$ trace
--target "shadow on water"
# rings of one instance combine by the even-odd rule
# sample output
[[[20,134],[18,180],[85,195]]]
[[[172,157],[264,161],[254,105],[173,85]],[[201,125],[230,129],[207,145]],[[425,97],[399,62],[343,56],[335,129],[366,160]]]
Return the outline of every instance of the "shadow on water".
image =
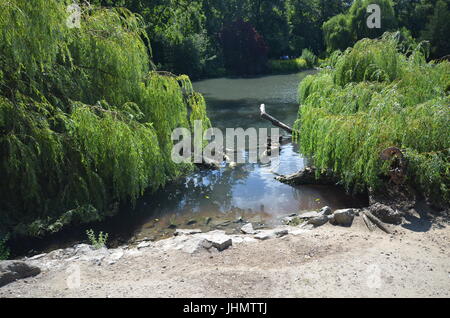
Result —
[[[349,207],[360,207],[367,204],[367,198],[348,196],[342,188],[326,186],[289,186],[274,180],[276,174],[288,174],[296,172],[306,166],[307,160],[298,151],[297,145],[290,143],[281,146],[280,156],[269,164],[253,163],[240,164],[234,168],[227,166],[215,171],[207,170],[196,171],[187,177],[172,183],[155,193],[144,195],[133,208],[130,204],[122,204],[118,215],[98,223],[68,229],[44,239],[21,242],[18,253],[25,253],[34,248],[34,252],[70,246],[86,239],[85,229],[92,228],[97,232],[101,230],[109,233],[112,246],[145,239],[158,239],[173,235],[174,228],[198,228],[203,230],[222,229],[229,232],[238,231],[243,222],[251,222],[261,227],[277,224],[282,216],[304,210],[315,210],[327,205],[334,209]],[[298,113],[297,91],[300,80],[313,72],[309,71],[298,74],[260,77],[248,79],[216,79],[201,81],[194,84],[195,89],[204,95],[208,105],[208,114],[214,126],[222,129],[229,128],[273,128],[270,124],[259,117],[259,105],[265,102],[268,112],[289,125],[293,125]],[[249,149],[244,155],[249,155]]]

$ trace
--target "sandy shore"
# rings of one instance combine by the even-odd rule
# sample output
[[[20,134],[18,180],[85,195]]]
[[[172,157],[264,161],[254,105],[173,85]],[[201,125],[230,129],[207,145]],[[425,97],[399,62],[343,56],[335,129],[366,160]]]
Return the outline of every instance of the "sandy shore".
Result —
[[[75,262],[79,269],[79,286],[70,285],[71,263],[46,269],[36,277],[20,280],[0,288],[0,297],[201,297],[450,297],[450,227],[447,222],[418,223],[394,227],[395,233],[391,235],[379,231],[369,232],[360,217],[356,217],[351,229],[328,224],[299,235],[288,235],[280,238],[237,244],[221,252],[205,250],[192,254],[177,250],[163,250],[151,247],[145,248],[134,254],[126,254],[113,264],[103,263],[97,266],[89,262]]]

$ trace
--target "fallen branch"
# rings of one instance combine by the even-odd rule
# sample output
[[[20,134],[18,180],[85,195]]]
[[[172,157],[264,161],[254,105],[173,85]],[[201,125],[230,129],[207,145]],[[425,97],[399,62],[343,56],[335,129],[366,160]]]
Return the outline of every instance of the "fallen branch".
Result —
[[[296,173],[289,175],[281,175],[275,178],[277,180],[283,183],[293,185],[336,185],[339,179],[329,171],[317,174],[319,175],[317,177],[316,172],[316,168],[312,167],[305,167],[304,169]]]
[[[275,126],[280,128],[284,130],[290,134],[292,134],[293,131],[291,127],[283,123],[265,112],[265,105],[263,104],[261,104],[260,109],[261,114],[261,118],[265,119],[269,121]]]
[[[383,222],[382,222],[369,211],[368,212],[367,210],[363,212],[363,215],[366,215],[370,220],[371,221],[376,225],[382,230],[388,234],[391,234],[391,232],[386,226]]]
[[[373,224],[364,212],[361,215],[367,227],[371,232],[375,230],[375,226],[376,227],[374,223]]]

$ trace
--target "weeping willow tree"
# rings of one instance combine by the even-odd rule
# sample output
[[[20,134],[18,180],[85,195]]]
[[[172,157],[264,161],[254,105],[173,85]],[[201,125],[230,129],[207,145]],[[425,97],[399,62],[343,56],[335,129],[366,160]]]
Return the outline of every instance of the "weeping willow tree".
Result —
[[[433,201],[446,204],[450,203],[450,76],[450,63],[426,63],[423,50],[420,46],[404,55],[398,52],[398,43],[392,35],[386,35],[382,39],[374,40],[364,39],[338,57],[333,70],[327,70],[306,78],[299,86],[300,106],[298,118],[295,124],[296,136],[302,151],[313,158],[315,165],[321,169],[331,169],[340,176],[347,186],[359,190],[369,187],[377,188],[383,184],[384,176],[388,174],[389,162],[380,161],[380,152],[389,147],[395,146],[403,150],[408,160],[408,182]]]
[[[209,126],[204,98],[194,91],[188,77],[161,74],[152,70],[144,22],[140,17],[124,9],[106,9],[88,6],[82,7],[80,28],[68,28],[68,1],[46,0],[8,0],[0,3],[0,231],[40,236],[50,231],[57,231],[66,224],[98,220],[113,212],[118,201],[134,201],[147,189],[154,190],[190,169],[189,164],[175,165],[170,158],[172,143],[170,136],[173,129],[179,127],[192,128],[194,120],[203,120],[205,128]]]

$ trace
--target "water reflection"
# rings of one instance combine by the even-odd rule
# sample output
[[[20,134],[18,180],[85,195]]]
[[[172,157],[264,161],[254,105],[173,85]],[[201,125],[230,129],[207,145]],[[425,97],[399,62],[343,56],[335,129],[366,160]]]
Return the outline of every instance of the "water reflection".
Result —
[[[244,164],[231,168],[224,165],[219,171],[200,171],[191,175],[181,184],[169,186],[160,195],[161,200],[157,206],[144,206],[139,214],[148,216],[135,234],[137,239],[148,237],[153,238],[172,234],[175,227],[208,229],[217,228],[222,224],[228,224],[224,229],[238,230],[240,221],[256,221],[266,225],[271,225],[280,221],[280,216],[303,210],[315,210],[327,205],[334,209],[352,206],[361,206],[363,202],[347,195],[343,189],[325,186],[302,186],[294,187],[282,184],[273,178],[278,174],[288,174],[296,172],[307,164],[306,159],[298,153],[298,147],[291,143],[285,143],[280,150],[280,156],[269,164]],[[299,74],[263,77],[251,79],[214,79],[194,83],[195,88],[205,96],[208,106],[208,114],[214,126],[224,130],[228,128],[273,128],[270,124],[259,117],[259,104],[266,103],[268,112],[291,126],[294,122],[298,113],[297,90],[299,81],[312,72],[304,72]],[[256,151],[247,149],[244,156],[249,157],[249,151]]]

